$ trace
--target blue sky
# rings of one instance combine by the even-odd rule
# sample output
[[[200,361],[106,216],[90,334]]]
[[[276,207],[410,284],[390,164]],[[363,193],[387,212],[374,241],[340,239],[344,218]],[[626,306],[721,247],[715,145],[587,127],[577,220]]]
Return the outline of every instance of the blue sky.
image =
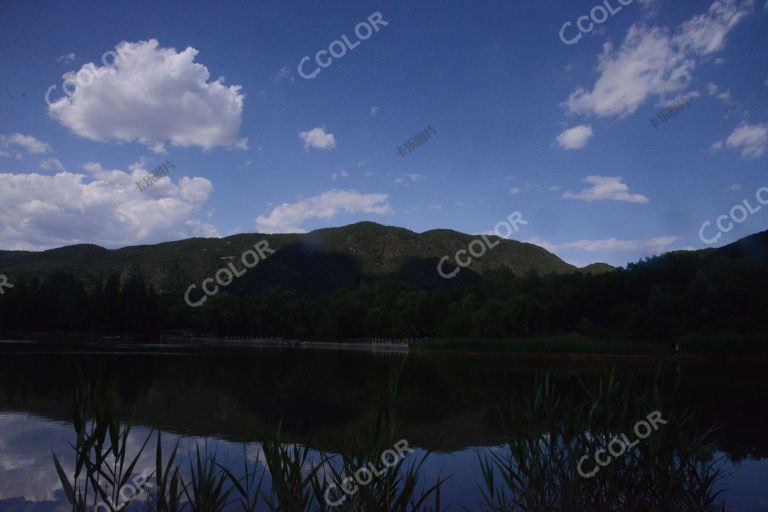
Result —
[[[699,233],[721,245],[766,228],[768,206],[760,206],[758,190],[768,184],[768,5],[762,0],[674,1],[667,0],[579,1],[569,2],[226,2],[140,2],[122,4],[4,2],[0,10],[0,249],[38,250],[78,243],[93,243],[112,248],[199,236],[226,236],[234,233],[303,231],[367,220],[423,231],[442,227],[470,233],[488,233],[511,213],[519,210],[528,223],[514,238],[538,243],[578,266],[599,260],[619,265],[668,250],[707,247]],[[722,234],[715,220],[746,200],[757,210]],[[176,167],[142,192],[134,184],[168,159]],[[436,134],[403,157],[397,151],[411,137],[431,126]],[[688,100],[687,106],[654,129],[649,121],[675,101]],[[354,49],[344,49],[343,35]]]

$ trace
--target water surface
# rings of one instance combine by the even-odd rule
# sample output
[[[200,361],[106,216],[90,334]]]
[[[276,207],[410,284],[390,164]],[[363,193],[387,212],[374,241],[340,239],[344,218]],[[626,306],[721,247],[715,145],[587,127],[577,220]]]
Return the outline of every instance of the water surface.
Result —
[[[160,430],[168,450],[178,441],[183,459],[201,444],[218,453],[219,461],[236,471],[244,456],[253,462],[261,459],[258,443],[272,435],[280,424],[284,440],[330,453],[351,434],[369,430],[393,372],[401,371],[399,396],[395,404],[397,436],[406,439],[419,456],[432,449],[421,476],[428,482],[440,476],[450,478],[443,488],[443,502],[453,510],[480,510],[478,454],[509,451],[504,441],[511,434],[528,426],[506,414],[532,398],[534,380],[548,374],[555,386],[585,394],[614,372],[618,381],[634,380],[649,388],[660,380],[667,414],[690,409],[695,425],[702,430],[715,426],[712,456],[726,475],[716,484],[728,510],[768,511],[768,456],[765,365],[719,364],[548,362],[492,356],[374,354],[343,351],[212,348],[195,350],[115,348],[107,350],[81,346],[77,350],[4,343],[0,347],[0,510],[58,510],[66,501],[51,460],[51,449],[67,461],[68,442],[72,442],[70,373],[75,366],[91,377],[112,378],[117,383],[124,413],[137,427],[130,436],[136,449],[151,429]],[[153,453],[150,449],[138,466],[151,469]]]

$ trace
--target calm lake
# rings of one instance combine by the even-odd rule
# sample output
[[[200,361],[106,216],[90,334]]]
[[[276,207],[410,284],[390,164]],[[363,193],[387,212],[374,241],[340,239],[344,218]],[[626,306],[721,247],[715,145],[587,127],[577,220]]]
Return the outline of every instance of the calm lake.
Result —
[[[502,459],[534,448],[509,447],[508,440],[539,428],[543,439],[562,435],[565,440],[588,433],[587,439],[599,438],[598,426],[580,423],[569,411],[578,403],[589,403],[610,380],[632,389],[626,409],[606,412],[634,420],[616,427],[612,434],[625,434],[639,443],[588,479],[593,482],[612,477],[634,450],[668,450],[671,466],[647,458],[643,469],[653,480],[680,481],[684,494],[708,470],[699,462],[688,464],[688,448],[696,434],[715,428],[708,436],[707,461],[720,472],[708,496],[732,511],[768,511],[768,382],[765,364],[707,363],[625,363],[582,361],[556,362],[492,356],[394,354],[323,350],[210,348],[194,350],[172,348],[55,348],[15,343],[0,343],[0,511],[70,510],[50,454],[55,451],[67,472],[73,468],[72,373],[78,370],[89,378],[115,381],[124,418],[133,418],[128,450],[138,450],[150,431],[161,431],[165,454],[178,442],[182,473],[189,468],[187,460],[199,446],[216,455],[219,464],[241,473],[244,458],[251,463],[264,464],[259,444],[281,428],[282,442],[311,447],[314,453],[332,454],[346,440],[369,433],[396,374],[399,391],[392,407],[396,439],[405,439],[415,451],[405,457],[415,461],[428,454],[419,474],[422,484],[446,477],[441,493],[443,510],[482,510],[483,477],[479,457],[496,454]],[[630,425],[656,410],[667,420],[645,439],[638,439]],[[560,454],[569,442],[559,443],[557,456],[577,461],[586,454],[585,471],[599,468],[591,451]],[[154,437],[136,466],[137,471],[154,469]],[[538,483],[535,470],[525,486],[533,490]],[[661,474],[676,466],[686,475]],[[545,495],[566,490],[546,488]],[[128,509],[141,509],[140,499]],[[548,385],[554,392],[541,394]],[[589,450],[603,446],[598,441]],[[627,493],[635,492],[626,482]]]

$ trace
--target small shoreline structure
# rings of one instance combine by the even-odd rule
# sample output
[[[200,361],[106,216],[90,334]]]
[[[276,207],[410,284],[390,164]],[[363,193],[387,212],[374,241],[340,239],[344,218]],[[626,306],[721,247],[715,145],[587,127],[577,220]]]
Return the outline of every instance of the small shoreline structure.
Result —
[[[302,349],[334,351],[354,351],[371,353],[447,357],[485,357],[528,360],[573,361],[601,361],[651,363],[667,362],[674,363],[701,363],[719,361],[768,365],[768,355],[763,351],[749,349],[759,340],[735,337],[729,341],[742,345],[742,351],[724,353],[722,340],[702,338],[680,339],[665,344],[633,343],[585,338],[580,336],[524,339],[494,339],[480,340],[419,337],[411,338],[378,337],[339,339],[326,338],[304,339],[263,336],[223,336],[201,335],[188,331],[167,331],[156,336],[100,335],[92,333],[80,333],[73,335],[52,334],[34,337],[18,333],[5,335],[0,343],[0,351],[13,350],[13,345],[24,346],[26,350],[48,350],[53,348],[65,351],[93,350],[100,351],[188,351],[222,349],[246,350],[251,349]]]
[[[137,344],[143,346],[151,345],[156,346],[195,347],[211,347],[215,346],[245,348],[293,348],[316,349],[355,350],[378,352],[408,352],[412,343],[417,342],[427,342],[429,338],[417,338],[411,337],[403,338],[379,337],[337,340],[329,339],[302,340],[279,337],[227,336],[204,336],[183,332],[163,333],[153,340],[138,340],[134,337],[128,336],[99,336],[97,344],[104,346],[127,345]]]
[[[225,336],[208,337],[200,336],[194,336],[185,341],[179,340],[182,344],[212,346],[259,347],[286,348],[323,349],[381,351],[408,351],[410,342],[423,341],[427,338],[373,338],[333,341],[327,340],[309,340],[287,339],[280,337],[259,337]]]

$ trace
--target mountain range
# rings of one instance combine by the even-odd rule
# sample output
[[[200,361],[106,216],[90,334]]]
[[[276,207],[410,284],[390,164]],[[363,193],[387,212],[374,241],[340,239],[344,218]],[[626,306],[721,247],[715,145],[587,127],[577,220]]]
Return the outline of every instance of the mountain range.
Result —
[[[416,233],[406,229],[369,222],[361,222],[342,227],[321,229],[303,234],[240,234],[222,238],[195,238],[149,245],[133,246],[110,250],[96,245],[82,244],[41,251],[0,251],[0,271],[8,275],[42,275],[56,271],[71,274],[87,283],[95,283],[106,275],[138,273],[160,293],[182,293],[190,283],[199,283],[232,261],[238,266],[242,254],[264,239],[274,252],[236,283],[233,290],[254,291],[276,285],[289,289],[325,291],[330,287],[351,286],[366,280],[388,278],[407,281],[426,287],[472,282],[488,270],[506,268],[521,276],[531,272],[542,274],[563,274],[582,271],[590,273],[610,271],[614,268],[602,262],[579,269],[539,246],[489,235],[485,238],[494,248],[487,248],[453,279],[444,279],[437,273],[437,265],[444,256],[450,258],[444,264],[444,271],[450,273],[455,267],[455,255],[475,240],[484,240],[479,236],[443,229]],[[479,245],[472,248],[477,255]]]
[[[755,234],[717,249],[670,252],[617,269],[601,263],[578,269],[536,245],[488,236],[436,230],[418,234],[405,229],[364,222],[343,227],[323,229],[304,234],[241,234],[223,238],[200,238],[110,250],[94,245],[77,245],[39,252],[0,251],[0,273],[15,285],[0,296],[0,327],[9,333],[64,332],[155,335],[168,330],[242,336],[288,336],[301,339],[358,339],[366,337],[428,337],[515,338],[576,333],[604,339],[651,340],[659,342],[691,335],[720,336],[726,341],[716,346],[725,351],[768,350],[764,341],[768,326],[768,232]],[[453,267],[458,252],[464,265],[469,254],[474,256],[468,268]]]

